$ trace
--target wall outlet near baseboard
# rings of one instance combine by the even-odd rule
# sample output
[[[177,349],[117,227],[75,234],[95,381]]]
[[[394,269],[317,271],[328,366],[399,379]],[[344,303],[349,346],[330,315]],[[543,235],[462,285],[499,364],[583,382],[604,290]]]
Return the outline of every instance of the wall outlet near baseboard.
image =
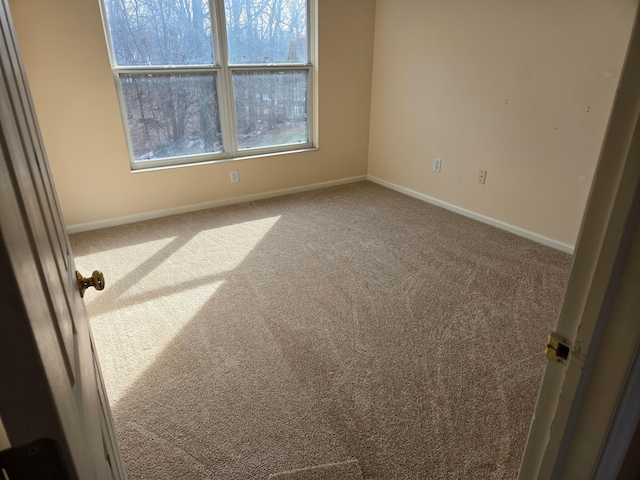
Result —
[[[441,159],[439,158],[435,158],[434,160],[433,167],[433,171],[437,173],[440,173],[441,167]]]
[[[478,179],[478,183],[481,184],[485,184],[487,172],[486,170],[481,169],[479,170]]]
[[[230,177],[231,183],[238,183],[240,179],[239,178],[239,174],[238,170],[230,170]]]

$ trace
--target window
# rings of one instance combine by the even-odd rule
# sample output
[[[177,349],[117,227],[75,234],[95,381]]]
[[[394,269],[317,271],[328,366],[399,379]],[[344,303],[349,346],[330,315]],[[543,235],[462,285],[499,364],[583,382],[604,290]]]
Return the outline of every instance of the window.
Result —
[[[312,146],[312,36],[310,32],[310,0],[101,0],[113,71],[120,98],[131,160],[132,169],[189,163],[308,148]]]

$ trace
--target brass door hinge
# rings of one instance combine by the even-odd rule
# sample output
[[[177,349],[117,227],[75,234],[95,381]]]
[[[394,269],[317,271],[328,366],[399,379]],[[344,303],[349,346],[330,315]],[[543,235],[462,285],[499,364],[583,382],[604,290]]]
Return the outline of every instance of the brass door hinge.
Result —
[[[548,338],[545,354],[548,360],[562,363],[566,363],[570,354],[571,349],[569,340],[553,331]]]

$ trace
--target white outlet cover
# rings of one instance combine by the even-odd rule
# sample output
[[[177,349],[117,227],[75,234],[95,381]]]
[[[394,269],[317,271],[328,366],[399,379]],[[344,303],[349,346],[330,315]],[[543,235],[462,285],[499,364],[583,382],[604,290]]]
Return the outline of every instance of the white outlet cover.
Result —
[[[439,173],[441,169],[441,159],[439,158],[435,158],[434,160],[433,167],[433,171]]]
[[[239,174],[238,170],[231,170],[230,173],[230,177],[231,183],[238,183],[239,181]]]

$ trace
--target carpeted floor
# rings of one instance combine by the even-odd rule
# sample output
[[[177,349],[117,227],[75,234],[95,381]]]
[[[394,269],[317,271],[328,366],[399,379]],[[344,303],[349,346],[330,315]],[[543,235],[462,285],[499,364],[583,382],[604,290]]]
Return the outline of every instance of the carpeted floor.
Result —
[[[555,324],[571,262],[568,255],[367,182],[356,184],[73,235],[71,239],[78,269],[85,274],[100,268],[105,274],[107,288],[102,292],[88,291],[85,297],[129,479],[267,479],[270,474],[357,459],[364,479],[515,479],[543,370],[545,338]]]

